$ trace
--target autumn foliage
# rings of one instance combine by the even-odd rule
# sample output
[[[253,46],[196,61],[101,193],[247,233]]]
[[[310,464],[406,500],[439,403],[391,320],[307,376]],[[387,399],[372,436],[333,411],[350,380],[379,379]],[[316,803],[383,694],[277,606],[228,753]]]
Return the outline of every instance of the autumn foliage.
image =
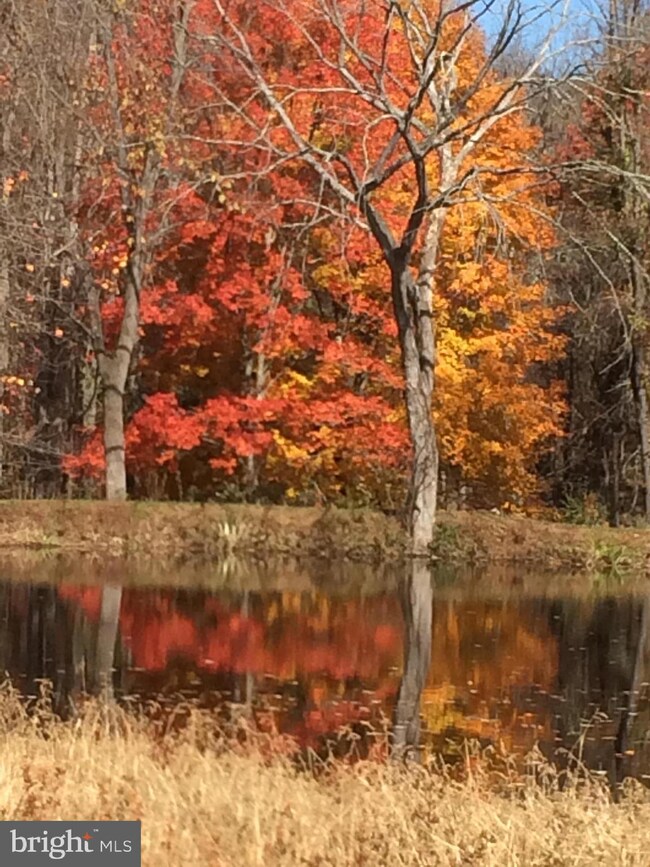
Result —
[[[187,28],[192,60],[181,83],[174,81],[174,21],[171,4],[158,0],[130,0],[127,19],[118,16],[112,32],[114,65],[110,68],[98,51],[88,57],[84,98],[95,133],[74,212],[92,279],[101,291],[101,316],[108,341],[115,342],[134,245],[129,223],[124,216],[124,184],[137,202],[148,160],[155,159],[159,180],[147,204],[145,238],[149,256],[141,294],[140,345],[127,396],[127,465],[133,495],[208,498],[220,495],[294,502],[372,503],[396,509],[403,501],[410,455],[388,269],[358,219],[353,221],[305,164],[272,160],[273,146],[281,150],[287,130],[271,123],[265,150],[257,144],[268,110],[223,58],[210,51],[210,35],[220,26],[216,3],[195,2]],[[519,110],[496,122],[471,159],[498,172],[483,180],[484,200],[468,187],[466,199],[450,212],[444,229],[435,284],[438,353],[436,414],[446,493],[466,489],[477,505],[523,504],[541,490],[536,468],[541,451],[562,428],[563,394],[552,367],[564,348],[556,326],[562,312],[552,307],[537,263],[554,243],[545,215],[544,186],[506,170],[539,147],[539,133]],[[322,26],[317,48],[305,37],[309,4],[295,2],[295,29],[281,32],[271,4],[233,4],[231,14],[247,26],[257,52],[274,77],[297,126],[323,149],[341,150],[352,170],[362,170],[369,153],[379,156],[390,131],[361,100],[337,102],[338,73],[332,61],[339,49],[334,32]],[[78,449],[63,459],[71,484],[91,486],[102,477],[101,416],[94,425],[77,426]],[[396,231],[401,227],[413,191],[410,173],[398,171],[378,193]],[[385,19],[381,5],[353,6],[344,13],[357,20],[366,51],[375,52]],[[469,88],[486,54],[483,38],[478,29],[461,51],[456,70],[461,86]],[[386,43],[387,64],[395,72],[394,99],[403,99],[399,75],[406,37],[396,24]],[[506,83],[493,72],[469,101],[462,121],[471,121]],[[127,148],[128,178],[118,167],[120,148]],[[75,314],[86,322],[90,311],[81,298]],[[119,96],[119,131],[110,99]],[[435,185],[437,168],[434,158],[428,168]],[[84,348],[84,362],[93,365],[93,352]],[[453,23],[442,36],[453,42]]]
[[[124,590],[119,625],[121,681],[130,693],[146,698],[158,691],[161,699],[184,689],[205,701],[211,689],[219,691],[223,701],[245,677],[251,678],[248,700],[244,689],[234,701],[250,701],[256,722],[263,727],[270,724],[297,738],[301,745],[318,746],[321,736],[338,737],[345,726],[362,721],[378,727],[393,716],[408,647],[399,599],[392,594],[350,599],[284,592],[238,595],[184,594],[166,590],[147,591],[131,588]],[[493,602],[451,603],[437,599],[434,609],[430,669],[422,691],[421,704],[427,742],[436,742],[444,752],[450,747],[444,738],[483,737],[504,744],[509,752],[531,750],[537,741],[554,741],[551,693],[558,677],[558,640],[548,626],[546,610],[528,602],[505,607]],[[69,622],[79,622],[79,611],[90,624],[96,624],[100,614],[102,588],[63,584],[56,593],[68,610]],[[536,702],[524,699],[535,694]]]

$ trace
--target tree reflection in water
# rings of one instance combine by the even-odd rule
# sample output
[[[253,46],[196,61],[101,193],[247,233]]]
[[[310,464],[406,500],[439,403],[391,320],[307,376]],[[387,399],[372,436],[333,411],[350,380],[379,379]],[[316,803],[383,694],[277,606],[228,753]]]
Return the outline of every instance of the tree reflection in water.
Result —
[[[156,587],[0,584],[0,665],[27,695],[37,695],[42,678],[51,682],[55,710],[65,716],[75,712],[86,694],[114,697],[137,696],[142,706],[153,699],[173,713],[179,702],[191,701],[220,713],[242,712],[255,724],[270,724],[295,738],[302,748],[320,749],[347,728],[353,740],[376,724],[390,719],[395,758],[419,758],[421,744],[452,759],[465,738],[477,738],[482,745],[503,744],[506,751],[522,755],[537,742],[551,760],[567,763],[567,749],[575,749],[587,766],[604,771],[614,785],[625,776],[650,774],[650,596],[534,598],[515,593],[506,599],[475,586],[468,595],[459,588],[437,588],[425,564],[414,562],[396,592],[353,596],[320,586],[309,593],[274,590],[210,592],[191,588]]]
[[[122,596],[122,588],[118,586],[105,585],[102,589],[99,619],[97,624],[94,663],[92,670],[91,692],[107,700],[111,700],[114,696],[113,673],[115,666],[115,654],[118,637],[118,633]]]
[[[393,756],[399,759],[411,754],[417,755],[421,744],[421,700],[431,662],[433,598],[433,585],[431,572],[427,564],[418,559],[408,566],[409,571],[400,588],[404,623],[404,656],[403,671],[394,716],[393,741]]]

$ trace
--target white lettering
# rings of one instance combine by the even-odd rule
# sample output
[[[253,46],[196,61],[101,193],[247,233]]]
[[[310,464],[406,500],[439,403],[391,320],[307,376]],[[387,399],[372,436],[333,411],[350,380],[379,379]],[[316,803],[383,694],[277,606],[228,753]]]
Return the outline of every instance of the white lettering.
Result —
[[[53,860],[59,860],[65,857],[67,850],[66,842],[67,842],[65,834],[58,836],[53,836],[50,840],[50,845],[49,858]]]
[[[25,837],[17,835],[16,830],[11,828],[11,841],[12,847],[11,851],[14,853],[21,853],[27,851],[27,841]],[[17,845],[20,843],[21,849],[17,848]]]

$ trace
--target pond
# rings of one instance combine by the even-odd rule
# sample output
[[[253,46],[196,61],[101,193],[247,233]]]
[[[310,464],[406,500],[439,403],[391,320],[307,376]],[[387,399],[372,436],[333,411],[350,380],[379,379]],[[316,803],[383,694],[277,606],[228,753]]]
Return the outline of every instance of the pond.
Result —
[[[630,774],[644,780],[650,776],[650,595],[614,593],[509,592],[476,574],[457,581],[415,566],[406,575],[387,569],[373,577],[370,567],[348,566],[345,576],[321,563],[314,572],[293,564],[188,567],[149,563],[145,568],[116,560],[109,569],[93,559],[52,560],[0,563],[0,664],[11,680],[28,695],[36,695],[43,680],[51,682],[56,710],[65,715],[84,694],[110,688],[118,698],[163,709],[187,702],[213,709],[219,716],[246,713],[259,725],[276,727],[317,752],[341,742],[339,733],[391,726],[396,745],[406,748],[418,743],[453,762],[468,739],[524,756],[536,744],[548,758],[563,765],[568,751],[615,782]]]

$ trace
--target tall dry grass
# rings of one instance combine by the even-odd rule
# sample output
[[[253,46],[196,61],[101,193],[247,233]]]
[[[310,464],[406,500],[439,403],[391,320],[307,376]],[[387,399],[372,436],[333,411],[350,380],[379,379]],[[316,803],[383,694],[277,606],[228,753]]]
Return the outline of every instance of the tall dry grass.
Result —
[[[505,771],[499,781],[477,771],[462,782],[426,769],[367,762],[329,768],[317,775],[298,770],[284,754],[282,742],[262,736],[244,743],[220,733],[206,715],[192,713],[181,733],[163,732],[157,723],[91,704],[76,721],[60,722],[44,702],[29,713],[15,693],[7,689],[0,694],[0,819],[142,819],[143,864],[158,867],[232,867],[312,865],[338,867],[365,865],[526,865],[650,865],[650,796],[639,787],[631,787],[621,803],[614,804],[603,787],[588,781],[557,791],[557,779],[551,772],[542,786]]]

